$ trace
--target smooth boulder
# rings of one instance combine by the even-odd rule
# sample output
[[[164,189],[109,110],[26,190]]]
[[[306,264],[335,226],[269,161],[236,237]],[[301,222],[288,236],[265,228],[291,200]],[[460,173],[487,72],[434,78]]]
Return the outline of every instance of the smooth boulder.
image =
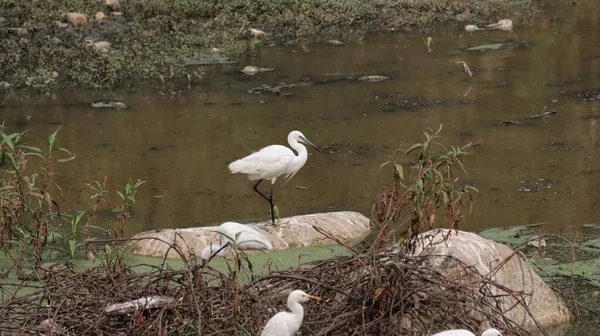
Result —
[[[537,330],[536,321],[545,327],[568,322],[572,316],[566,304],[536,273],[523,258],[509,247],[482,237],[474,233],[446,229],[429,231],[421,235],[415,251],[415,255],[428,255],[424,267],[435,269],[448,278],[455,279],[469,283],[476,282],[487,276],[495,283],[501,286],[485,284],[489,293],[484,299],[481,293],[481,289],[475,285],[474,289],[483,301],[492,298],[497,301],[496,306],[503,312],[505,316],[526,330]],[[524,294],[526,305],[520,304],[515,296],[509,295],[503,288]],[[476,318],[482,320],[482,315],[474,310],[470,313]],[[465,272],[465,266],[471,267],[477,272]],[[445,235],[449,238],[444,241]]]
[[[316,230],[313,226],[317,227],[329,233],[338,239],[346,243],[358,242],[364,239],[371,231],[370,220],[362,214],[355,212],[345,211],[343,212],[322,213],[282,218],[278,226],[271,225],[271,222],[254,223],[246,224],[260,232],[272,242],[274,250],[278,250],[323,245],[332,245],[336,243]],[[156,257],[180,258],[180,256],[169,244],[177,245],[187,259],[193,254],[198,258],[201,251],[209,245],[218,243],[217,226],[176,229],[166,229],[143,232],[134,236],[128,246],[132,254]]]

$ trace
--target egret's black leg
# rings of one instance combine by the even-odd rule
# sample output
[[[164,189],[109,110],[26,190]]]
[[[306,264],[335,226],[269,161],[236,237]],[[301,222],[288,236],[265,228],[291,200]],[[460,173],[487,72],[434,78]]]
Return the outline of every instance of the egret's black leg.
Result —
[[[271,192],[269,197],[267,197],[262,193],[258,190],[258,186],[262,181],[262,179],[261,179],[254,185],[253,190],[256,192],[262,197],[269,202],[270,206],[272,222],[273,224],[275,223],[274,216],[274,212],[273,207],[274,209],[273,198],[273,185],[274,187],[273,183],[271,187]]]
[[[271,199],[267,197],[262,193],[258,190],[258,186],[263,180],[261,179],[254,185],[253,190],[263,197],[263,198],[271,203]]]
[[[272,220],[272,224],[276,223],[275,222],[274,215],[274,211],[273,194],[273,190],[274,184],[272,184],[271,189],[269,200],[270,204],[271,216]]]

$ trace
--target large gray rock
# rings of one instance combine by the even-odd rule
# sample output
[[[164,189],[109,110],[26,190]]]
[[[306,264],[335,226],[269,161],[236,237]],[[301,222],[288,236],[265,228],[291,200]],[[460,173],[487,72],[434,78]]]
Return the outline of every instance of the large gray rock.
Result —
[[[571,315],[565,303],[535,272],[526,261],[506,245],[491,241],[474,233],[444,229],[430,231],[422,234],[416,249],[415,254],[435,256],[427,259],[425,266],[437,270],[448,278],[464,280],[471,283],[482,279],[476,277],[477,273],[489,278],[501,286],[485,285],[493,298],[497,303],[497,307],[511,320],[523,328],[529,330],[537,330],[535,321],[546,327],[570,321]],[[509,295],[501,288],[507,288],[513,291],[523,293],[526,305],[519,304],[514,296]],[[473,268],[478,272],[465,272],[465,265]],[[483,321],[482,329],[488,328]],[[481,288],[473,287],[479,292]],[[446,240],[442,240],[446,236],[450,237]],[[473,316],[479,319],[483,316]],[[457,260],[465,264],[460,265]],[[479,314],[473,310],[472,314]]]
[[[282,219],[279,226],[274,226],[269,222],[246,224],[260,232],[271,241],[274,250],[278,250],[319,245],[331,245],[336,243],[314,229],[313,225],[330,233],[342,241],[349,243],[361,241],[368,235],[371,229],[369,219],[360,213],[346,211],[342,212],[322,213],[290,217]],[[217,226],[177,229],[166,229],[143,232],[136,235],[128,246],[133,254],[156,257],[181,258],[175,250],[169,248],[169,244],[174,244],[180,248],[186,258],[190,256],[192,250],[199,259],[203,249],[209,245],[218,243]]]

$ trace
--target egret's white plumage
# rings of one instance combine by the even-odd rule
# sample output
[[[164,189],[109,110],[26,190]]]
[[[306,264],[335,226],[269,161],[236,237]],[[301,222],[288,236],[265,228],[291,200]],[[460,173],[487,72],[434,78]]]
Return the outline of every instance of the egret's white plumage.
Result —
[[[291,312],[279,312],[270,319],[262,331],[261,336],[294,336],[300,328],[304,317],[304,310],[301,303],[310,300],[308,299],[321,300],[319,297],[309,295],[300,290],[294,290],[289,295],[287,301],[287,305],[290,311]]]
[[[475,334],[467,330],[461,329],[456,329],[454,330],[442,331],[431,336],[476,336]],[[484,331],[481,335],[482,336],[502,336],[501,332],[496,329],[491,328],[493,329],[488,329]]]
[[[224,257],[231,247],[233,245],[242,250],[261,250],[266,252],[273,249],[271,242],[258,231],[249,226],[234,222],[225,222],[219,226],[218,230],[220,241],[220,245],[212,244],[204,249],[201,254],[203,260],[208,260],[214,253],[215,256]]]
[[[307,144],[318,150],[318,148],[313,144],[299,131],[293,131],[288,134],[288,143],[298,154],[297,156],[290,148],[280,145],[272,145],[265,147],[258,151],[243,158],[230,163],[228,167],[231,173],[242,173],[247,175],[250,180],[258,180],[253,189],[269,202],[271,206],[272,221],[274,222],[273,205],[272,197],[273,195],[273,186],[275,182],[280,176],[284,176],[289,180],[303,167],[307,160],[308,154],[306,147],[302,143]],[[258,190],[257,187],[263,179],[270,180],[272,184],[271,190],[271,194],[268,198]]]
[[[306,163],[308,154],[306,148],[299,142],[303,142],[312,146],[316,149],[318,148],[308,141],[300,131],[293,131],[288,134],[288,143],[298,154],[297,156],[290,148],[280,145],[272,145],[265,147],[260,150],[241,159],[235,161],[229,164],[229,170],[233,173],[242,173],[248,175],[249,180],[258,180],[262,179],[271,180],[273,185],[277,178],[283,175],[289,179],[293,177]]]

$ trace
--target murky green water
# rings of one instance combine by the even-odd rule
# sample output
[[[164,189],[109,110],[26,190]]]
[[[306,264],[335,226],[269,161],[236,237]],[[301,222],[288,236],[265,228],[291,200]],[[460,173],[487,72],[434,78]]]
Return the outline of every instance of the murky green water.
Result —
[[[59,179],[64,191],[63,209],[88,209],[91,205],[86,182],[107,176],[111,187],[123,185],[128,178],[141,178],[149,182],[143,186],[128,230],[130,234],[154,228],[208,225],[229,220],[268,220],[268,205],[251,190],[252,183],[243,176],[229,174],[226,164],[268,144],[284,144],[289,130],[300,129],[314,144],[330,146],[328,152],[311,151],[306,166],[287,184],[278,181],[274,194],[282,216],[337,210],[355,210],[367,214],[382,187],[390,183],[390,172],[377,169],[398,146],[420,140],[422,130],[443,124],[445,144],[477,143],[466,163],[480,192],[473,215],[461,224],[467,230],[549,221],[548,230],[559,233],[578,233],[582,224],[598,222],[600,164],[597,119],[587,117],[598,113],[598,103],[569,96],[561,92],[597,88],[600,71],[600,45],[596,39],[599,23],[595,0],[580,1],[573,7],[570,1],[552,0],[539,7],[539,11],[513,14],[514,32],[492,31],[465,33],[461,26],[441,27],[424,36],[397,32],[366,36],[340,47],[321,44],[265,47],[258,56],[236,65],[212,70],[188,89],[186,84],[171,87],[168,82],[162,93],[141,88],[134,91],[63,91],[44,101],[35,93],[13,92],[8,95],[0,112],[10,130],[31,129],[31,135],[46,135],[60,124],[63,128],[58,143],[77,154],[76,161],[63,167]],[[288,90],[293,96],[248,93],[249,89],[270,83],[318,83]],[[391,76],[389,81],[373,83],[345,80],[317,84],[341,77],[330,73],[344,73]],[[114,98],[132,106],[129,110],[94,109],[84,104],[69,104]],[[249,77],[237,71],[247,65],[276,68],[271,72]],[[492,43],[506,43],[501,49],[482,52],[464,52],[465,48]],[[520,120],[526,116],[552,110],[558,113],[552,118]],[[467,61],[475,74],[470,81],[456,62]],[[503,120],[524,121],[525,125],[497,126]],[[429,53],[425,42],[428,35],[434,40]]]

